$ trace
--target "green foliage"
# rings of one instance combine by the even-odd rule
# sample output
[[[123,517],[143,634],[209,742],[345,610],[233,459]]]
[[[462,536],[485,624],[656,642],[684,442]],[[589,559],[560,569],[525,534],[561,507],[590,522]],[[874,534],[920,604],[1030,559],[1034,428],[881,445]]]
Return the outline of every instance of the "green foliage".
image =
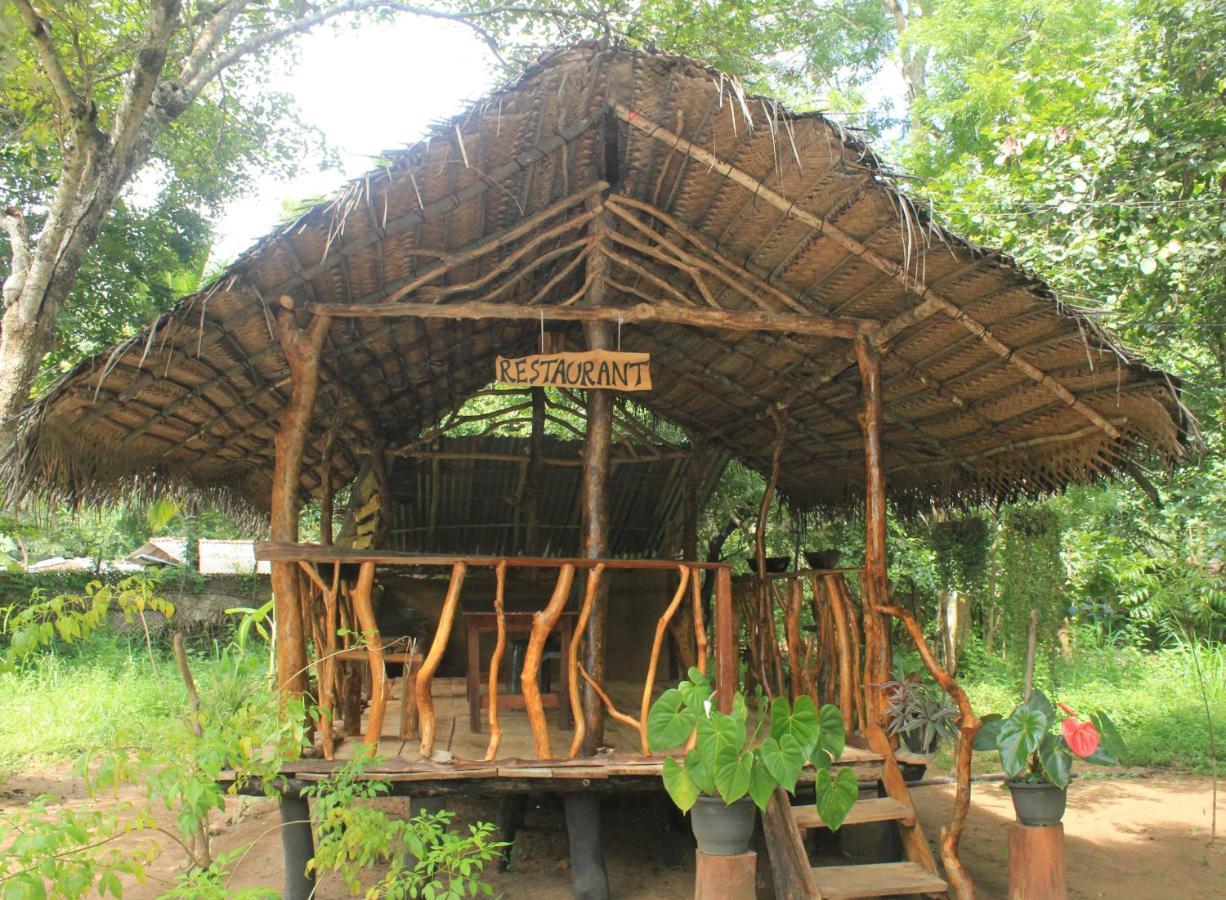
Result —
[[[175,614],[174,606],[158,594],[159,582],[155,570],[126,578],[114,584],[93,581],[87,584],[82,594],[69,594],[47,597],[36,589],[31,603],[20,608],[9,606],[1,610],[0,633],[9,639],[0,663],[0,671],[10,671],[37,650],[51,644],[57,637],[67,643],[88,638],[106,623],[108,614],[114,611],[121,613],[130,624],[147,612],[155,612],[169,619]]]
[[[845,737],[842,720],[837,708],[828,704],[819,710],[808,696],[801,696],[793,703],[782,697],[771,701],[768,714],[760,690],[754,704],[764,710],[750,729],[748,704],[739,692],[735,697],[731,714],[710,708],[714,690],[707,676],[692,667],[687,680],[664,692],[651,706],[648,717],[648,737],[652,750],[661,751],[683,744],[694,734],[696,743],[679,764],[672,756],[663,761],[663,780],[667,792],[682,811],[688,811],[700,794],[719,796],[727,805],[747,795],[763,810],[777,785],[792,793],[803,769],[810,764],[818,770],[817,791],[819,805],[824,803],[831,815],[824,820],[833,828],[839,827],[857,796],[855,775],[845,768],[830,776],[831,763],[843,753]],[[764,737],[762,731],[769,721],[769,728]]]
[[[0,813],[0,898],[7,900],[35,900],[48,897],[75,898],[94,893],[102,897],[122,897],[122,887],[118,877],[124,873],[142,879],[146,866],[156,854],[157,846],[150,842],[137,848],[117,849],[109,846],[110,841],[123,834],[154,828],[154,823],[147,813],[120,807],[105,812],[94,810],[77,810],[57,805],[55,798],[46,795],[35,798],[22,810]]]
[[[449,900],[482,895],[493,896],[492,888],[481,878],[484,866],[496,857],[504,844],[493,839],[496,829],[489,823],[470,824],[467,835],[450,829],[454,816],[453,812],[422,813],[410,820],[393,819],[368,802],[389,792],[387,783],[365,777],[365,770],[377,760],[361,754],[347,761],[328,779],[305,788],[303,794],[312,798],[312,817],[316,832],[316,852],[308,867],[317,873],[337,872],[354,895],[363,892],[361,873],[372,866],[385,865],[388,869],[379,881],[364,888],[366,898]],[[416,860],[413,866],[406,865],[406,852]]]
[[[235,889],[229,885],[231,870],[248,850],[244,848],[220,855],[209,865],[189,868],[178,875],[172,888],[161,894],[159,900],[232,900],[277,900],[281,895],[278,891],[268,888],[255,888]]]

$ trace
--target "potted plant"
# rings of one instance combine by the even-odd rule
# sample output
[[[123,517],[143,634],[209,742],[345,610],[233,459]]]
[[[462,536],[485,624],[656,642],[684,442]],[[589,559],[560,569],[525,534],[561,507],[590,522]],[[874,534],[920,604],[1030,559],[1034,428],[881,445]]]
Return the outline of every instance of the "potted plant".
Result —
[[[713,708],[714,690],[708,677],[692,667],[687,680],[661,694],[648,713],[648,741],[653,752],[693,745],[680,759],[670,756],[663,761],[664,787],[682,812],[689,811],[699,849],[711,855],[734,855],[747,852],[755,821],[754,804],[763,811],[777,786],[793,792],[803,769],[811,764],[816,770],[816,806],[826,824],[833,829],[840,826],[858,796],[857,778],[847,767],[832,774],[830,764],[841,756],[846,740],[840,712],[831,704],[818,709],[807,695],[793,702],[777,697],[768,707],[759,687],[753,716],[743,694],[738,691],[729,714]]]
[[[1019,821],[1027,825],[1055,825],[1064,814],[1073,756],[1097,765],[1119,765],[1125,751],[1122,740],[1115,726],[1103,712],[1092,713],[1085,722],[1070,708],[1061,704],[1065,717],[1060,719],[1054,706],[1041,691],[1035,690],[1006,717],[993,714],[986,716],[975,740],[974,750],[998,750]],[[1051,730],[1058,720],[1060,727],[1058,734]]]
[[[885,713],[890,722],[886,729],[887,735],[900,737],[905,747],[895,755],[905,767],[918,768],[920,776],[943,741],[957,736],[960,711],[954,702],[933,684],[923,682],[918,675],[913,674],[884,683],[882,687],[886,703]]]

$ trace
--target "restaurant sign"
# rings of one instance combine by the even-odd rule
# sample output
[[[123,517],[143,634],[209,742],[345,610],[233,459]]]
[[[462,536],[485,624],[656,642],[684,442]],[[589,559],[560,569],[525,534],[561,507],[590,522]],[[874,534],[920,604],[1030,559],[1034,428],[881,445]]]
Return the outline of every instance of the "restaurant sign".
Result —
[[[630,392],[651,390],[650,354],[604,350],[531,355],[517,358],[496,357],[495,376],[497,382],[504,385],[522,387],[551,387],[577,389],[606,389]]]

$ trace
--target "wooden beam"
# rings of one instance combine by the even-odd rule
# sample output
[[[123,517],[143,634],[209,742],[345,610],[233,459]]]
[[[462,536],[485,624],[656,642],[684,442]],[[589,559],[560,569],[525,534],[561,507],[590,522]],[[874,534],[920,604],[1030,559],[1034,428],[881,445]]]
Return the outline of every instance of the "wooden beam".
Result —
[[[1055,394],[1115,440],[1122,436],[1103,416],[1078,399],[1073,393],[1032,364],[1015,355],[1015,350],[996,337],[987,326],[965,313],[953,300],[934,291],[922,280],[910,274],[904,266],[874,251],[829,221],[801,208],[757,179],[708,151],[621,105],[613,103],[617,115],[634,128],[705,164],[712,170],[753,192],[755,196],[813,228],[867,264],[885,273],[920,298],[932,301],[933,306],[973,334],[1000,357]]]
[[[658,323],[743,332],[764,331],[849,339],[859,334],[872,332],[876,326],[869,320],[836,319],[816,314],[797,314],[766,312],[754,310],[720,310],[685,306],[669,303],[640,303],[633,306],[525,306],[475,301],[449,304],[397,303],[393,304],[318,304],[311,308],[317,314],[341,318],[351,317],[366,318],[415,317],[426,319],[489,319],[547,321],[618,322],[625,324]]]
[[[278,429],[270,504],[270,533],[274,541],[293,542],[298,539],[299,488],[304,451],[318,389],[320,352],[331,324],[327,316],[313,317],[305,328],[299,328],[291,312],[279,309],[276,320],[278,340],[290,370],[291,392]],[[286,561],[272,565],[271,581],[275,599],[275,614],[277,681],[283,702],[301,697],[308,688],[305,626],[299,594],[298,570],[295,563]]]

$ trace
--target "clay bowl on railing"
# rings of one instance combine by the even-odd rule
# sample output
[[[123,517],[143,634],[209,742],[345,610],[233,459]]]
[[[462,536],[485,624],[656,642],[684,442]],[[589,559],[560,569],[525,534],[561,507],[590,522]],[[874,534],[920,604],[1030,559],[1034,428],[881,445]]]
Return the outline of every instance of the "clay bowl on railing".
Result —
[[[804,557],[810,568],[820,570],[833,569],[838,566],[840,551],[836,549],[813,551],[804,551]]]
[[[791,558],[787,556],[778,556],[776,557],[765,557],[764,561],[766,574],[776,574],[786,572],[791,564]]]

